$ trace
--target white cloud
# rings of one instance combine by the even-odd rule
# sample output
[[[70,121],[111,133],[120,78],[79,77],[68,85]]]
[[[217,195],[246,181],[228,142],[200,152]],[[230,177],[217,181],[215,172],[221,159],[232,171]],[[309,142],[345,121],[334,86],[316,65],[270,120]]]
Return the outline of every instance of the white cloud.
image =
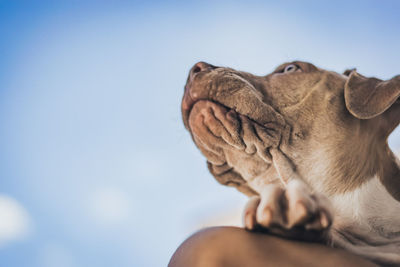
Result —
[[[103,188],[100,188],[90,193],[88,198],[87,207],[89,211],[89,214],[98,224],[106,226],[111,226],[118,225],[125,222],[128,218],[131,212],[131,206],[128,195],[120,189],[114,188],[107,187]]]
[[[31,231],[31,221],[28,213],[21,204],[20,204],[14,199],[8,196],[4,195],[0,195],[0,248],[6,245],[10,242],[22,240],[28,236]]]

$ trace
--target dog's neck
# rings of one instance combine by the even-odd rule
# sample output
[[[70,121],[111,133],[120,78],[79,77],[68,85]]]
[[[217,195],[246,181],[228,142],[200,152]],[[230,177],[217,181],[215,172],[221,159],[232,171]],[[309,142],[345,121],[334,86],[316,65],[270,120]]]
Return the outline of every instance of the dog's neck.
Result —
[[[400,202],[400,161],[388,147],[385,154],[386,160],[382,162],[382,167],[378,175],[380,180],[385,187],[387,191],[391,194],[393,198]]]
[[[378,142],[371,137],[369,143],[356,147],[351,145],[357,142],[340,140],[335,149],[331,147],[322,145],[311,154],[307,161],[310,163],[306,173],[301,175],[317,190],[324,193],[331,199],[339,217],[337,221],[341,223],[336,228],[345,228],[355,224],[363,231],[370,231],[376,235],[389,238],[395,235],[397,239],[400,232],[400,161],[389,148],[386,142]],[[352,151],[344,149],[350,147]]]
[[[335,210],[335,228],[356,233],[364,233],[359,236],[365,236],[365,232],[372,240],[379,236],[390,239],[394,238],[398,239],[400,232],[400,203],[391,196],[376,175],[358,188],[352,191],[330,197]]]
[[[371,123],[368,128],[361,124],[351,129],[327,129],[322,136],[313,136],[300,142],[301,146],[286,146],[282,149],[288,148],[285,152],[293,161],[299,172],[300,176],[309,182],[315,189],[328,195],[335,195],[353,191],[368,181],[373,177],[377,177],[393,198],[400,202],[400,166],[399,161],[389,147],[387,143],[387,138],[379,135]],[[333,131],[341,131],[346,134],[333,134]],[[330,138],[333,136],[337,138]]]
[[[347,149],[340,149],[336,155],[332,155],[331,158],[334,158],[334,166],[332,166],[332,170],[340,170],[339,173],[332,172],[337,175],[331,181],[338,181],[336,187],[337,192],[331,192],[335,193],[353,191],[373,177],[377,177],[381,182],[392,197],[399,201],[400,201],[400,168],[398,162],[398,160],[387,144],[387,142],[378,140],[373,137],[371,138],[365,138],[366,142],[361,143],[361,146],[354,147],[354,144],[360,144],[360,142],[349,140],[351,143],[347,143]],[[331,186],[331,189],[335,188]]]
[[[380,236],[386,238],[398,237],[400,233],[400,166],[399,161],[387,146],[379,150],[370,146],[368,152],[364,151],[357,151],[357,149],[365,150],[365,147],[354,147],[352,153],[344,151],[336,153],[335,158],[329,154],[331,151],[325,147],[315,151],[308,160],[310,163],[308,170],[309,175],[302,173],[302,177],[310,183],[317,191],[325,193],[331,200],[335,210],[337,224],[336,229],[346,229],[349,227],[356,227],[359,231],[371,233],[377,237]],[[351,176],[345,177],[351,174],[358,174]],[[358,155],[366,155],[364,158]]]

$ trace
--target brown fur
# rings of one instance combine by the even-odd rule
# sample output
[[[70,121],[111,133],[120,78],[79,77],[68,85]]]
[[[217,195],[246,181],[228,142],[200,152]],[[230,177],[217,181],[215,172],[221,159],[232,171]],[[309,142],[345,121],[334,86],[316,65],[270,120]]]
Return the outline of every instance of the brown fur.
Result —
[[[358,187],[371,177],[378,174],[386,188],[396,199],[400,201],[400,189],[399,168],[387,144],[387,137],[400,121],[400,105],[397,100],[400,94],[400,81],[398,76],[386,82],[373,78],[366,78],[351,70],[344,75],[318,68],[309,63],[295,61],[279,66],[273,73],[265,76],[258,76],[227,68],[216,68],[205,63],[198,63],[192,70],[186,86],[182,107],[184,121],[196,144],[207,158],[210,171],[222,184],[234,186],[249,195],[258,193],[249,183],[264,172],[269,182],[279,179],[271,163],[270,148],[278,148],[291,161],[299,174],[312,186],[328,195],[346,192]],[[282,73],[283,69],[290,64],[298,66],[296,71],[289,73]]]

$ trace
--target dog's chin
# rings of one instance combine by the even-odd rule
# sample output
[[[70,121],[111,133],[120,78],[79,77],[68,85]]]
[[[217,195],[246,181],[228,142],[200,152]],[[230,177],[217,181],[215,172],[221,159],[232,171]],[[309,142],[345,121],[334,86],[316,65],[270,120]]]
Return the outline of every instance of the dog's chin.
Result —
[[[194,140],[196,144],[212,165],[224,165],[227,161],[225,154],[225,150],[233,150],[244,151],[246,148],[240,135],[241,129],[241,123],[238,117],[239,114],[232,109],[230,109],[220,104],[207,100],[200,100],[195,103],[190,111],[187,124]]]
[[[207,100],[200,100],[194,104],[189,114],[187,124],[191,133],[195,143],[208,160],[210,169],[214,172],[221,173],[230,171],[234,171],[242,176],[244,180],[248,180],[266,170],[269,166],[271,162],[270,148],[279,145],[280,133],[274,130],[261,125],[254,121],[230,108],[218,103]]]

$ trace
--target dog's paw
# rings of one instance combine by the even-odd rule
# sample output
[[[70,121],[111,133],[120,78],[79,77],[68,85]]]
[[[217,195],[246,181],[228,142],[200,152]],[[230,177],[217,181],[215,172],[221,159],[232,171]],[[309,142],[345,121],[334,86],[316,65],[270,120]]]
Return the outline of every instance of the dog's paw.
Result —
[[[297,239],[318,241],[326,238],[333,220],[333,212],[329,200],[324,196],[314,192],[303,182],[297,179],[289,182],[285,188],[275,184],[267,185],[260,194],[260,196],[252,197],[246,205],[244,213],[244,224],[246,229],[266,231],[282,236]]]

